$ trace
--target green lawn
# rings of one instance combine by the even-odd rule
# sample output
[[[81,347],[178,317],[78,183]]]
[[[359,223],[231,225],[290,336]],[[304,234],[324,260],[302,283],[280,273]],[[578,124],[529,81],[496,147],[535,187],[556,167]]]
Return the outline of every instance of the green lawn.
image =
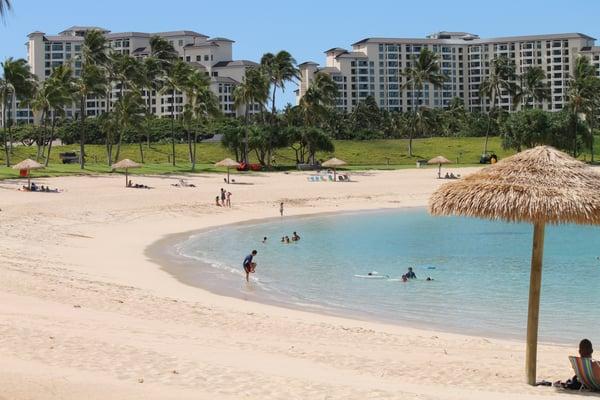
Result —
[[[318,154],[318,158],[324,160],[333,155],[350,163],[348,169],[358,170],[365,169],[393,169],[414,167],[417,159],[429,159],[440,154],[460,165],[472,165],[478,163],[484,142],[484,138],[429,138],[413,140],[413,150],[415,157],[408,157],[408,140],[335,141],[336,150],[334,154]],[[53,148],[51,160],[48,168],[34,172],[35,176],[46,176],[111,172],[106,163],[105,147],[101,145],[86,145],[87,163],[86,168],[83,172],[78,165],[63,165],[58,158],[59,152],[78,151],[78,144]],[[149,148],[144,145],[145,167],[130,171],[135,174],[161,174],[190,172],[191,166],[187,158],[188,152],[187,144],[176,145],[176,155],[177,167],[170,165],[170,144],[152,144]],[[204,172],[225,171],[212,166],[216,162],[232,155],[218,143],[200,143],[197,152],[199,159],[198,170]],[[294,152],[290,149],[283,149],[278,151],[275,157],[278,168],[285,169],[295,168]],[[12,158],[13,164],[27,158],[35,159],[36,147],[16,146]],[[139,162],[139,145],[124,145],[121,151],[121,158],[129,158]],[[514,153],[502,149],[499,138],[494,137],[489,140],[489,149],[502,158]],[[18,176],[18,171],[0,166],[0,179],[12,178]],[[0,154],[0,165],[5,165],[4,150]]]

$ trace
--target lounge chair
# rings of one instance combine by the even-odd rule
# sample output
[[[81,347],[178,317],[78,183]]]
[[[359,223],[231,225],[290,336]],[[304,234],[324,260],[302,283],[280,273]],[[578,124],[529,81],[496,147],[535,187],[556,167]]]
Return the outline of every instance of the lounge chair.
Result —
[[[600,362],[592,360],[591,358],[586,358],[570,356],[569,360],[574,370],[578,380],[582,383],[582,387],[594,391],[600,391]]]

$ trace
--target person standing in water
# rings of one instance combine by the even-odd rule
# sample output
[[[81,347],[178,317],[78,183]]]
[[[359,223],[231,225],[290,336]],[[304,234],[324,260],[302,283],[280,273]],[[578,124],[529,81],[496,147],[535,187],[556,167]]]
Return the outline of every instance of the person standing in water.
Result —
[[[243,262],[243,267],[246,274],[246,281],[249,282],[249,274],[255,272],[256,263],[253,262],[253,257],[257,255],[257,250],[253,250],[250,254],[246,256]]]
[[[408,268],[408,272],[405,274],[408,279],[416,279],[417,277],[415,273],[414,274],[413,269],[414,268],[410,267]]]

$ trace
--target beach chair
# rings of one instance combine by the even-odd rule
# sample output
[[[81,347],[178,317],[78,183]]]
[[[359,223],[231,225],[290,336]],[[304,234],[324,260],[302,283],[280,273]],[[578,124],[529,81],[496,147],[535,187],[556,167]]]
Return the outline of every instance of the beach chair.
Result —
[[[583,386],[581,387],[594,391],[600,391],[600,363],[589,358],[586,358],[570,356],[569,360],[579,381]]]

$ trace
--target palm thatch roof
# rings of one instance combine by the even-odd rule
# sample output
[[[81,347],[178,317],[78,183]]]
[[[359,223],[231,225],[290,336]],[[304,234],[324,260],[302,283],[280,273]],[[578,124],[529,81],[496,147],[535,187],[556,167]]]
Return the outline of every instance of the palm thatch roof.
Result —
[[[129,159],[124,159],[112,165],[113,170],[114,169],[122,169],[139,168],[143,166]]]
[[[228,168],[232,167],[236,167],[240,166],[240,164],[234,160],[233,160],[230,158],[226,158],[216,163],[215,166],[220,167],[226,167]]]
[[[322,166],[325,167],[337,167],[347,165],[347,162],[344,161],[336,158],[335,157],[322,163]]]
[[[585,164],[549,146],[541,146],[521,152],[483,169],[459,181],[443,185],[430,197],[429,210],[432,215],[460,215],[500,220],[555,223],[600,224],[600,174]]]
[[[13,166],[12,168],[18,170],[26,170],[39,169],[44,168],[44,166],[35,161],[30,159],[26,159]]]
[[[427,161],[427,164],[447,164],[451,163],[451,161],[440,155],[440,156],[435,157]]]

